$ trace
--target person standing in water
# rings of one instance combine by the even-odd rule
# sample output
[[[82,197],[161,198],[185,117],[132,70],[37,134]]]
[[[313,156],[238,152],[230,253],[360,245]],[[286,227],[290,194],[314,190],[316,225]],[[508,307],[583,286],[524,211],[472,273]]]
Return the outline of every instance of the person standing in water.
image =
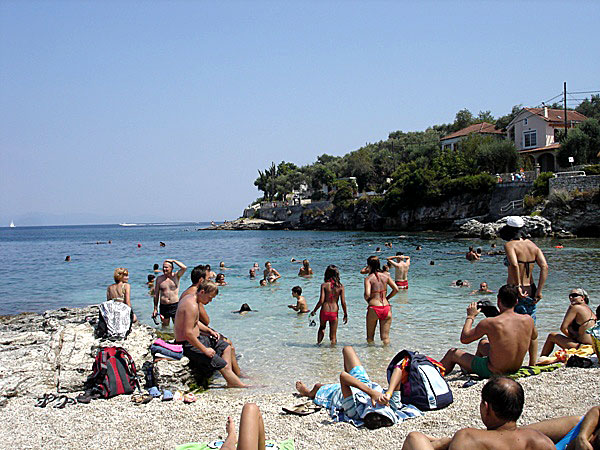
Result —
[[[384,345],[389,345],[390,341],[389,335],[392,319],[392,313],[389,299],[398,293],[398,288],[388,275],[383,274],[380,266],[380,262],[378,256],[370,256],[367,260],[367,266],[369,270],[369,274],[364,281],[364,297],[368,304],[366,319],[367,337],[367,342],[370,344],[374,342],[374,335],[378,321],[380,325],[380,336]],[[388,284],[392,290],[386,297],[386,288]]]
[[[390,265],[395,268],[395,283],[399,289],[408,289],[408,282],[407,277],[408,271],[410,267],[410,257],[405,255],[401,252],[397,252],[396,256],[388,257],[387,260]]]
[[[506,255],[504,263],[508,268],[507,284],[518,286],[520,298],[514,312],[531,315],[535,324],[537,304],[542,298],[542,291],[548,275],[548,266],[543,253],[535,243],[523,237],[524,220],[518,216],[507,217],[506,225],[499,232],[500,237],[506,241],[504,247]],[[529,366],[536,365],[537,359],[538,340],[536,339],[531,342],[529,349]],[[535,263],[539,267],[540,271],[537,287],[533,279],[533,268]]]
[[[265,269],[263,272],[263,279],[267,281],[269,283],[274,283],[277,279],[281,278],[281,276],[277,270],[272,267],[271,263],[268,260],[265,264]]]
[[[302,260],[302,266],[299,271],[298,276],[306,277],[309,276],[313,275],[313,271],[307,259]]]
[[[163,275],[158,276],[156,280],[154,298],[154,308],[152,317],[156,317],[159,313],[158,309],[160,303],[160,315],[163,326],[168,326],[171,318],[174,320],[177,309],[179,298],[179,286],[180,280],[187,268],[184,264],[179,261],[172,259],[164,260],[163,267]],[[175,264],[178,265],[179,269],[174,275],[173,270]]]
[[[334,265],[330,265],[325,269],[324,282],[321,286],[319,301],[311,313],[311,317],[315,315],[317,310],[321,309],[320,316],[320,323],[317,336],[317,344],[321,343],[324,337],[325,329],[329,321],[329,334],[331,345],[337,344],[338,311],[339,313],[338,300],[340,300],[344,314],[343,319],[345,325],[348,319],[344,285],[340,282],[340,276],[338,268]]]

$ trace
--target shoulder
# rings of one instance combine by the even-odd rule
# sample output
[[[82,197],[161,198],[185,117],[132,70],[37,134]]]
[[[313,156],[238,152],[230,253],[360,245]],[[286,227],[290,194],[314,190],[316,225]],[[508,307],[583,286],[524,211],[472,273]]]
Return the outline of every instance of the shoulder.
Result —
[[[481,440],[492,436],[487,436],[490,432],[486,430],[481,430],[473,428],[463,428],[455,433],[452,439],[452,444],[458,448],[475,448],[479,447]]]
[[[520,428],[516,430],[516,433],[519,441],[524,440],[529,444],[527,448],[538,449],[556,449],[555,445],[549,437],[539,431],[532,429],[524,428]]]

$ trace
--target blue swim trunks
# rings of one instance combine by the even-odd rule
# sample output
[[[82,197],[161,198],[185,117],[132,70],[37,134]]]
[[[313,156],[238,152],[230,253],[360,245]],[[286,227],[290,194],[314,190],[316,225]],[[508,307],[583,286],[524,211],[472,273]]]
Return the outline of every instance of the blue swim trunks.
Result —
[[[525,314],[530,315],[533,319],[535,324],[537,319],[536,312],[537,306],[534,299],[530,297],[520,298],[514,309],[515,312],[519,314]]]

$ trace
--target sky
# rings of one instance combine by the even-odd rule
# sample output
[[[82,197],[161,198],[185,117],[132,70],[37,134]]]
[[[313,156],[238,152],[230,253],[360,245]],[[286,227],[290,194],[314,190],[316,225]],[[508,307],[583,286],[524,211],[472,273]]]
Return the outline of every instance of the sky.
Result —
[[[495,117],[509,113],[513,105],[536,106],[561,92],[565,80],[569,91],[600,90],[600,40],[596,31],[600,16],[600,2],[522,1],[242,1],[0,1],[0,225],[32,225],[230,220],[240,216],[244,208],[261,195],[253,184],[259,170],[284,160],[305,166],[323,153],[340,155],[385,138],[394,130],[417,131],[435,124],[452,122],[459,109],[490,110]]]

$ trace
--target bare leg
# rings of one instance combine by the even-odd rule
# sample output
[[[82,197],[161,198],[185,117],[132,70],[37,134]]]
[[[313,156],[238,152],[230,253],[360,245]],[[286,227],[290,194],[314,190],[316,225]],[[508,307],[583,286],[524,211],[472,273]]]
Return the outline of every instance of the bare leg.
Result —
[[[231,360],[232,356],[231,346],[228,346],[224,351],[222,357],[227,363],[226,367],[220,370],[220,374],[221,373],[225,379],[227,383],[227,387],[234,388],[245,388],[247,387],[239,378],[233,371],[232,366]]]
[[[380,336],[384,346],[386,346],[390,344],[390,340],[389,335],[391,327],[392,321],[392,314],[391,309],[390,311],[387,318],[382,320],[379,320],[380,328]]]
[[[434,449],[429,438],[425,434],[418,432],[414,431],[409,433],[405,440],[401,450],[411,450],[430,449]]]
[[[559,333],[553,332],[548,335],[541,352],[541,356],[548,356],[551,354],[555,344],[563,348],[576,348],[580,343],[572,339]]]
[[[485,338],[484,338],[479,341],[476,353],[476,356],[480,356],[484,357],[489,355],[490,347],[489,340]]]
[[[537,361],[538,347],[538,340],[537,338],[533,340],[531,340],[529,347],[529,365],[532,366],[536,365]],[[537,330],[536,328],[536,332],[537,334]]]
[[[233,372],[239,377],[241,376],[241,370],[238,363],[236,354],[234,346],[230,343],[231,349],[231,364]]]
[[[329,323],[329,335],[330,341],[332,346],[335,346],[337,342],[337,336],[336,336],[338,325],[338,320],[336,320]]]
[[[378,322],[378,318],[375,312],[370,308],[368,308],[366,318],[367,343],[371,344],[374,343],[374,336],[376,327]]]
[[[555,443],[559,441],[578,423],[581,418],[580,416],[568,416],[546,420],[528,425],[523,427],[524,428],[534,429],[546,435]]]
[[[296,388],[299,393],[303,396],[310,397],[308,398],[314,399],[316,394],[320,387],[324,385],[319,383],[315,384],[311,390],[308,390],[308,389],[305,384],[300,381],[297,381],[295,385]]]
[[[238,436],[235,431],[235,422],[228,416],[226,427],[228,435],[221,449],[232,450],[239,449],[246,450],[265,449],[265,437],[264,424],[260,410],[256,404],[252,403],[246,403],[243,408],[241,415],[239,433],[240,438],[238,442]]]
[[[450,348],[440,362],[446,370],[446,376],[450,373],[456,364],[457,364],[469,372],[471,371],[471,364],[475,355],[470,354],[466,352],[455,348]]]
[[[325,320],[325,322],[320,319],[320,323],[317,336],[317,344],[320,344],[322,341],[324,337],[324,334],[327,322]]]
[[[159,316],[161,317],[161,321],[162,327],[168,327],[170,322],[170,321],[169,317]]]

